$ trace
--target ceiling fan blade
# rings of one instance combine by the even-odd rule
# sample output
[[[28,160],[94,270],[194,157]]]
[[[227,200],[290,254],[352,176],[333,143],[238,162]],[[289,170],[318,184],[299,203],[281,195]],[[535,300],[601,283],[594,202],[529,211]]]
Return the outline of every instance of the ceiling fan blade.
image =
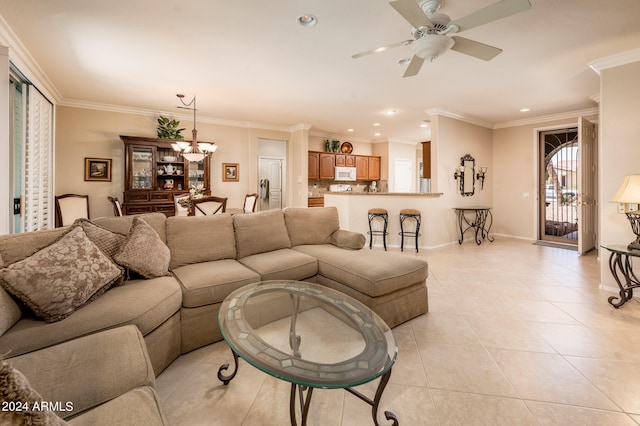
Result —
[[[431,28],[433,25],[419,6],[415,0],[396,0],[389,3],[397,12],[415,28],[417,29],[424,26]]]
[[[410,39],[394,43],[376,48],[365,51],[352,55],[352,58],[356,59],[365,56],[377,53],[379,53],[392,48],[410,45],[415,40]]]
[[[462,37],[458,36],[452,36],[456,43],[450,48],[452,50],[478,58],[487,61],[489,61],[502,52],[502,49],[501,49]]]
[[[418,74],[424,62],[424,59],[419,57],[416,55],[414,55],[409,64],[403,76],[403,78],[414,76]]]
[[[460,32],[475,27],[491,22],[528,10],[531,6],[529,0],[503,0],[479,10],[464,17],[451,22],[452,25],[457,25]]]

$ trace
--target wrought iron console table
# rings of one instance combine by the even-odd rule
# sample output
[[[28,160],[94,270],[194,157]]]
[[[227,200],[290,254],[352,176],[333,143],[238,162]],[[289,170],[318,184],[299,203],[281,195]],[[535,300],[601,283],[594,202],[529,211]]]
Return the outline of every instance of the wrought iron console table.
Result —
[[[464,241],[464,233],[470,229],[475,229],[475,241],[479,246],[485,238],[492,243],[495,239],[489,235],[492,224],[492,216],[490,207],[482,206],[473,206],[469,207],[458,207],[454,208],[457,216],[459,231],[459,245]],[[469,212],[473,214],[473,218],[471,219],[465,215]]]

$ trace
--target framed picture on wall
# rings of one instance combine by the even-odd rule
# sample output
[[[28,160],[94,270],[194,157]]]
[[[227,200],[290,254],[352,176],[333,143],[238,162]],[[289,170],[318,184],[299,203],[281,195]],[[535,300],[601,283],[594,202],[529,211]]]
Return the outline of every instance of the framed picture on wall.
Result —
[[[85,172],[84,181],[111,181],[112,168],[112,159],[96,158],[85,158]]]
[[[239,163],[223,163],[223,182],[239,182]]]

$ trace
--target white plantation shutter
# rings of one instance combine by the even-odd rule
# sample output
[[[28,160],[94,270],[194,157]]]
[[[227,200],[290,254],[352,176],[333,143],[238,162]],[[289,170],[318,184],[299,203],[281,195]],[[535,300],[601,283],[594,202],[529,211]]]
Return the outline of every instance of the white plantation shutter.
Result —
[[[37,90],[32,86],[28,86],[28,102],[27,131],[24,156],[25,160],[24,175],[24,212],[25,216],[24,231],[32,231],[53,228],[54,221],[53,192],[53,105]]]

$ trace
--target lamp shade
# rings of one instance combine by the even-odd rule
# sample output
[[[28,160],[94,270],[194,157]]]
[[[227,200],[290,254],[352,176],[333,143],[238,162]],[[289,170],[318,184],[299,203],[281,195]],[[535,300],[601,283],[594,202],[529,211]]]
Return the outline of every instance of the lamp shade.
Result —
[[[633,175],[629,175],[625,176],[624,180],[617,192],[609,202],[623,203],[627,203],[631,204],[640,203],[640,174]]]

